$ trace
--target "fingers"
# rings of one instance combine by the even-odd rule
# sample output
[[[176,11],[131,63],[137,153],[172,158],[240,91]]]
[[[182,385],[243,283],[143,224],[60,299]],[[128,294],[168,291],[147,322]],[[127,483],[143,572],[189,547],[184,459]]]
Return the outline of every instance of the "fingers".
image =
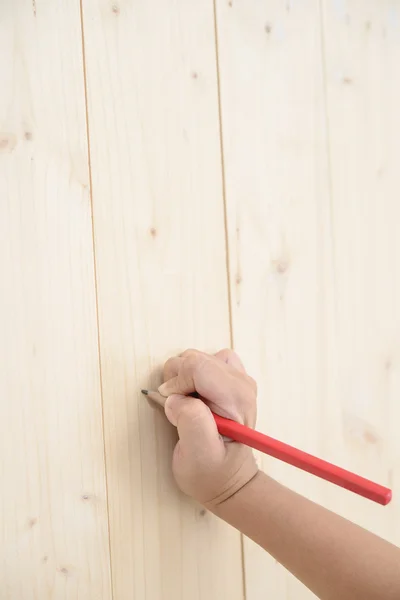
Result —
[[[215,354],[215,357],[223,361],[242,373],[247,373],[242,362],[238,355],[234,351],[230,349],[223,349]]]
[[[256,396],[257,392],[255,380],[248,376],[240,359],[232,350],[227,349],[219,351],[215,356],[191,349],[167,361],[164,370],[165,381],[158,389],[159,393],[166,398],[172,395],[189,396],[198,395],[211,411],[222,416],[253,427],[256,419]]]
[[[164,365],[163,372],[163,382],[167,381],[172,378],[177,376],[185,358],[192,357],[200,356],[204,357],[208,355],[200,351],[193,349],[188,349],[182,353],[178,356],[173,357],[167,360]]]
[[[198,357],[210,357],[211,355],[201,351],[194,349],[187,349],[179,355],[181,358]]]
[[[177,427],[182,451],[193,456],[213,456],[213,459],[223,455],[225,451],[223,443],[219,435],[215,421],[208,407],[199,399],[182,395],[174,394],[167,398],[165,406],[165,413],[169,421]]]
[[[172,357],[164,363],[163,374],[163,382],[167,381],[172,378],[177,376],[184,360],[183,358],[179,357]]]
[[[246,372],[245,368],[239,356],[232,350],[228,348],[221,350],[214,354],[215,357],[243,373],[247,373]],[[210,355],[195,349],[188,349],[180,355],[181,358],[194,357],[194,356],[201,357],[210,357]]]
[[[180,358],[181,362],[170,363],[167,370],[171,372],[179,365],[178,373],[159,387],[158,389],[159,393],[166,397],[172,394],[188,395],[196,391],[195,378],[199,373],[204,363],[211,359],[207,355],[200,353],[193,353]]]
[[[188,349],[178,357],[173,357],[166,362],[164,368],[164,384],[159,387],[159,392],[166,397],[172,394],[188,395],[200,390],[196,388],[196,378],[199,382],[199,372],[204,366],[206,362],[211,369],[207,369],[208,381],[213,374],[221,373],[220,367],[222,362],[240,373],[246,374],[245,369],[240,359],[236,353],[228,348],[220,351],[213,356],[193,349]]]

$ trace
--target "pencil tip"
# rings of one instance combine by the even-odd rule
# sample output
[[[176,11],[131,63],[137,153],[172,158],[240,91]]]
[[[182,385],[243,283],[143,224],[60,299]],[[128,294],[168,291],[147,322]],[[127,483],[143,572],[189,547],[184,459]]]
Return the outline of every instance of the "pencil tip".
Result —
[[[148,394],[148,390],[146,389],[142,389],[141,392],[145,395],[147,396]]]

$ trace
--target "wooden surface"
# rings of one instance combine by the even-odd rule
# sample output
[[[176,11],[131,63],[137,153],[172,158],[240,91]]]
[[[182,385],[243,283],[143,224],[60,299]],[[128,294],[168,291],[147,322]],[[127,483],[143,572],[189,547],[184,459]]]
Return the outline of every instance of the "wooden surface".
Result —
[[[177,492],[169,470],[174,434],[163,417],[141,400],[139,388],[157,386],[164,358],[189,346],[213,351],[233,343],[259,384],[259,429],[394,488],[394,501],[384,509],[271,459],[259,457],[263,468],[286,484],[394,542],[400,544],[400,402],[400,239],[398,235],[400,174],[400,5],[390,0],[270,0],[198,2],[191,0],[56,0],[3,0],[0,5],[0,361],[0,485],[0,596],[2,600],[262,600],[306,600],[313,596],[265,553],[207,513]]]
[[[84,0],[83,11],[87,81],[94,226],[97,273],[107,475],[108,479],[113,591],[115,598],[204,600],[226,598],[237,600],[243,598],[240,534],[179,495],[171,476],[170,461],[175,434],[160,415],[144,401],[139,389],[160,384],[160,368],[168,356],[190,346],[215,350],[230,344],[218,108],[218,98],[212,5],[184,0],[174,3],[158,0],[120,4],[120,13],[111,10],[108,1]]]
[[[110,561],[97,332],[95,286],[85,114],[85,98],[82,66],[80,11],[77,3],[66,0],[56,3],[38,3],[35,16],[30,2],[2,2],[0,10],[0,267],[1,279],[0,312],[1,341],[0,348],[0,487],[0,597],[5,600],[62,599],[110,599]]]

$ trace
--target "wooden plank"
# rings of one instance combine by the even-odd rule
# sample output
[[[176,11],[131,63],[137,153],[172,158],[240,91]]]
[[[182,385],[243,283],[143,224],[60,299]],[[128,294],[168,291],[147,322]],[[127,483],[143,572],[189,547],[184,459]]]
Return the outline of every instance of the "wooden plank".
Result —
[[[224,150],[227,201],[234,341],[236,349],[244,356],[260,384],[259,427],[277,437],[389,485],[398,491],[400,447],[394,424],[399,421],[399,319],[398,315],[399,279],[397,264],[400,251],[396,230],[400,210],[396,195],[400,182],[395,160],[399,153],[399,74],[398,9],[388,2],[324,2],[324,29],[316,2],[271,2],[267,7],[256,2],[240,3],[218,2],[218,28]],[[282,482],[399,544],[399,504],[396,497],[391,506],[384,509],[274,461],[262,459],[262,466]],[[247,599],[311,598],[311,594],[251,543],[245,545]]]
[[[140,387],[156,386],[160,379],[160,368],[165,358],[190,346],[211,350],[230,344],[229,326],[213,13],[212,4],[183,0],[173,3],[165,0],[110,2],[103,0],[83,0],[96,249],[99,298],[101,357],[105,410],[106,457],[109,487],[111,540],[114,596],[120,600],[135,598],[210,600],[243,599],[240,535],[179,494],[172,479],[170,461],[175,435],[162,414],[154,411],[140,395]]]
[[[326,352],[331,345],[330,316],[332,311],[329,295],[332,286],[328,180],[321,47],[320,15],[317,3],[311,0],[299,3],[276,0],[266,3],[253,0],[245,3],[217,1],[218,46],[221,84],[222,125],[224,149],[234,344],[259,384],[259,405],[258,428],[282,440],[313,453],[321,451],[320,423],[324,420],[324,405],[321,401],[327,391],[330,374],[326,372]],[[269,556],[251,542],[245,541],[246,588],[248,600],[272,599],[277,600],[311,598],[310,593]],[[319,500],[321,487],[317,480],[275,460],[259,457],[262,468],[284,483],[315,500]]]
[[[86,131],[79,3],[67,0],[56,2],[2,2],[0,12],[0,271],[2,281],[0,299],[0,418],[2,425],[0,440],[0,552],[1,556],[0,581],[1,597],[7,600],[110,598],[109,551],[96,316],[94,270]]]
[[[338,377],[336,395],[338,410],[337,426],[340,433],[336,450],[331,445],[326,426],[327,452],[341,455],[349,467],[394,488],[394,500],[385,510],[356,498],[333,494],[326,496],[326,502],[332,507],[338,506],[347,517],[400,545],[400,442],[396,425],[400,420],[400,353],[400,273],[399,269],[400,243],[398,228],[400,218],[398,161],[400,157],[400,119],[398,108],[400,101],[400,5],[389,1],[360,0],[338,3],[329,0],[323,3],[328,116],[332,174],[332,221],[335,251],[334,258],[337,353],[336,357]]]

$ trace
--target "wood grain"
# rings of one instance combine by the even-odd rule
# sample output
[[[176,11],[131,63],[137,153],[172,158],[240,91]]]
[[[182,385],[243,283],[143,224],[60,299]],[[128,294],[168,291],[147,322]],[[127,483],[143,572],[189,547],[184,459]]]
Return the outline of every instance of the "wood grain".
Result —
[[[211,4],[185,0],[174,3],[153,0],[145,3],[132,0],[111,4],[103,0],[83,0],[96,253],[99,299],[101,354],[105,415],[106,457],[109,488],[113,586],[115,598],[204,600],[243,599],[240,535],[179,494],[171,474],[171,455],[176,435],[163,416],[152,409],[139,393],[142,387],[154,389],[160,381],[160,370],[164,359],[190,346],[212,351],[230,344],[229,326],[213,12]]]
[[[386,1],[378,3],[370,0],[352,2],[341,7],[330,1],[323,4],[327,99],[332,181],[332,203],[331,216],[334,245],[335,319],[337,379],[334,423],[338,438],[334,444],[326,421],[324,437],[326,452],[335,453],[353,469],[393,487],[393,502],[382,512],[373,505],[333,494],[325,495],[328,505],[358,523],[395,543],[400,543],[400,503],[398,495],[400,476],[400,443],[394,424],[400,422],[400,406],[398,400],[400,389],[400,318],[398,309],[400,296],[400,274],[399,270],[400,244],[397,228],[400,218],[398,195],[400,176],[396,161],[400,154],[400,119],[397,109],[400,99],[400,7]]]
[[[400,7],[391,0],[269,0],[215,0],[215,5],[193,0],[57,0],[19,0],[0,3],[0,423],[0,600],[262,600],[306,600],[313,596],[262,550],[246,540],[243,566],[240,535],[178,493],[170,471],[175,432],[140,396],[141,387],[157,388],[164,359],[190,346],[212,351],[231,344],[230,311],[234,345],[259,385],[259,430],[394,488],[393,504],[383,509],[274,460],[259,456],[261,466],[281,482],[400,545],[400,316],[399,160],[400,154]],[[228,249],[225,239],[224,182]]]
[[[0,419],[2,426],[0,441],[0,595],[3,600],[110,599],[109,552],[100,394],[92,241],[79,6],[66,0],[55,3],[3,2],[0,9],[0,262],[1,283],[0,304]]]
[[[217,3],[222,119],[227,202],[234,343],[259,383],[259,428],[280,439],[397,489],[399,446],[394,437],[392,423],[398,422],[398,377],[395,357],[398,351],[396,300],[398,293],[397,259],[399,252],[395,230],[400,214],[395,198],[399,180],[391,163],[398,152],[398,119],[392,110],[400,88],[394,67],[398,51],[395,35],[397,11],[389,11],[389,3],[324,3],[322,13],[315,2],[228,3]],[[276,462],[262,458],[262,466],[280,481],[394,541],[398,540],[398,502],[385,510]],[[311,594],[253,544],[245,543],[247,600],[311,598]],[[382,41],[382,29],[390,18],[393,33]]]

